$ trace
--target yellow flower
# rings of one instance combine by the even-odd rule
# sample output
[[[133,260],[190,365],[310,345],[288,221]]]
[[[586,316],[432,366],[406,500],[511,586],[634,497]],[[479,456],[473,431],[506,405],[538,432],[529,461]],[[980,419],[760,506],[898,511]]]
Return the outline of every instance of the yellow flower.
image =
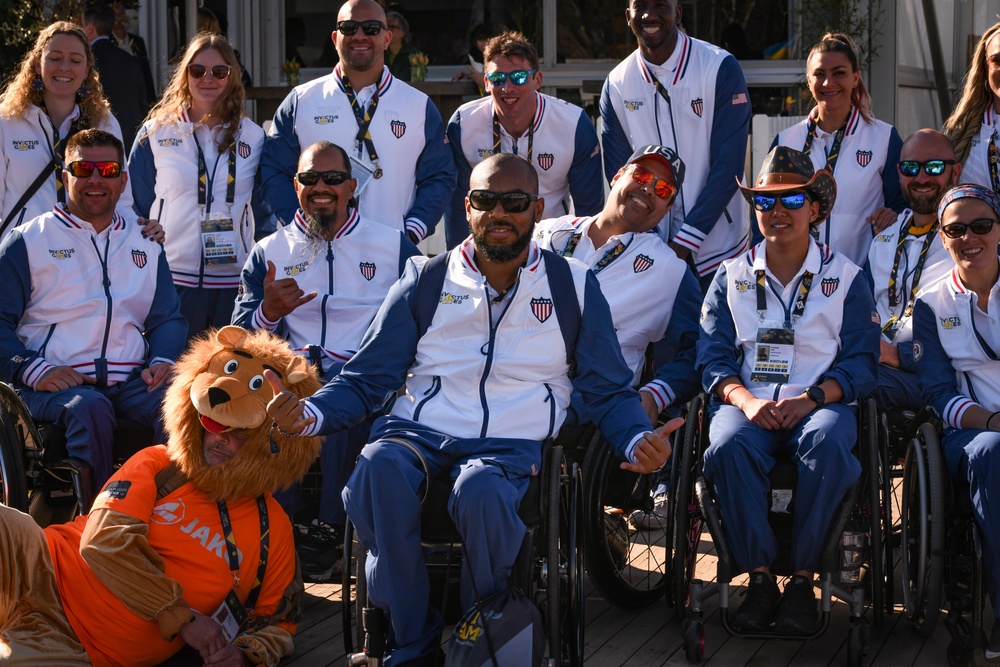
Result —
[[[427,55],[421,52],[416,52],[410,55],[409,60],[410,64],[415,67],[423,68],[427,67],[429,61]]]
[[[282,63],[281,68],[283,72],[287,74],[291,74],[298,73],[300,69],[301,65],[297,60],[287,60]]]

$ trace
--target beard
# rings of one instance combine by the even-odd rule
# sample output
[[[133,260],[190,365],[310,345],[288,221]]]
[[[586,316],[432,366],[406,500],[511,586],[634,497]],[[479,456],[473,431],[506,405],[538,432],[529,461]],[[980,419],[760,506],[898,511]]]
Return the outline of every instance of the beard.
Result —
[[[487,232],[492,228],[499,225],[508,225],[508,223],[491,222],[487,224],[478,231],[473,230],[473,240],[476,251],[489,261],[499,263],[506,263],[516,260],[529,245],[534,229],[534,220],[531,226],[524,233],[508,244],[489,244],[487,236]]]
[[[336,212],[326,213],[317,213],[307,210],[303,210],[303,217],[306,222],[309,229],[315,236],[322,238],[326,238],[336,221]]]
[[[951,187],[951,183],[947,186],[939,189],[932,194],[920,195],[912,194],[907,190],[903,190],[904,198],[910,209],[916,213],[921,214],[932,214],[937,212],[938,205],[945,191]]]

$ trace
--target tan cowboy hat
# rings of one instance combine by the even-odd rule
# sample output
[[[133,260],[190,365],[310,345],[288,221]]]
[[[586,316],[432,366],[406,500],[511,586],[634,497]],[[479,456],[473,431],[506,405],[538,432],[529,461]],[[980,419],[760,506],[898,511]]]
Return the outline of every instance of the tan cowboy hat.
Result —
[[[752,206],[755,194],[775,194],[795,190],[805,190],[819,205],[818,217],[812,224],[819,224],[828,218],[835,202],[837,191],[835,179],[828,169],[814,170],[811,160],[806,154],[785,146],[777,146],[766,156],[754,186],[748,187],[738,184],[743,195]]]

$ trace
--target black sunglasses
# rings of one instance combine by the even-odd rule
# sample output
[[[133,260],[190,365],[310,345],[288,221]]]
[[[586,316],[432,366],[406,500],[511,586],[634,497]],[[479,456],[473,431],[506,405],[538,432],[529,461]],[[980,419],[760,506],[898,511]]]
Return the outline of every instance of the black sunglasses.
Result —
[[[187,71],[190,76],[195,79],[202,79],[208,73],[217,80],[224,80],[229,77],[231,70],[231,66],[227,65],[217,65],[207,69],[204,65],[191,63],[187,67]]]
[[[298,172],[295,176],[299,183],[305,186],[315,186],[321,178],[325,184],[333,186],[340,185],[351,177],[349,173],[335,170],[320,172],[312,171]]]
[[[101,177],[108,179],[121,177],[122,169],[122,163],[115,161],[85,161],[81,160],[72,162],[66,165],[66,170],[73,176],[77,178],[89,178],[96,168]]]
[[[966,234],[967,230],[971,230],[975,235],[984,235],[990,232],[997,220],[986,218],[982,218],[966,223],[953,223],[942,227],[942,232],[948,237],[954,239],[962,238]]]
[[[805,203],[807,198],[805,193],[793,193],[795,194],[784,195],[779,197],[766,195],[755,195],[753,199],[754,207],[757,211],[765,212],[773,210],[779,198],[782,205],[786,210],[796,210],[802,208]]]
[[[349,36],[354,36],[360,26],[364,35],[373,36],[378,35],[382,30],[387,29],[386,25],[380,21],[376,20],[371,20],[360,22],[349,20],[337,22],[337,29],[342,35]]]
[[[528,209],[533,201],[538,200],[537,196],[521,192],[512,192],[498,193],[487,190],[478,189],[469,191],[468,199],[473,209],[484,211],[493,211],[499,199],[505,211],[509,213],[521,213]]]
[[[913,177],[917,175],[922,166],[927,175],[934,176],[941,175],[944,171],[947,165],[955,164],[956,160],[945,160],[937,159],[923,162],[909,160],[898,162],[899,169],[901,174],[908,177]]]

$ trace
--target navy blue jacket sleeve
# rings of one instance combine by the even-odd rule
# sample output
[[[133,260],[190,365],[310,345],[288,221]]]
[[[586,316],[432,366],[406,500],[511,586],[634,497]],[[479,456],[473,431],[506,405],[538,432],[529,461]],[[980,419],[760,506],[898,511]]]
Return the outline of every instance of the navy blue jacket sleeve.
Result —
[[[631,386],[633,374],[624,361],[612,322],[610,309],[601,291],[598,280],[592,272],[587,273],[583,309],[576,349],[577,372],[573,382],[574,389],[580,392],[589,418],[598,425],[603,435],[613,446],[619,457],[626,458],[629,446],[636,436],[650,430],[649,419],[642,406],[637,393]]]
[[[316,435],[324,435],[337,432],[358,423],[383,405],[404,383],[407,372],[414,362],[418,339],[418,331],[411,305],[419,272],[413,262],[408,262],[402,277],[390,289],[375,318],[363,338],[358,351],[344,367],[339,375],[325,385],[307,401],[308,414],[320,413],[322,418]]]
[[[297,107],[297,94],[294,89],[281,104],[275,114],[272,127],[265,140],[259,168],[264,195],[281,225],[287,225],[292,221],[299,204],[294,188],[293,179],[301,151],[298,138],[295,132],[295,126]]]
[[[899,213],[908,206],[904,198],[901,189],[898,173],[896,166],[899,161],[903,142],[897,130],[893,126],[891,130],[887,152],[886,162],[882,170],[883,192],[885,206]]]
[[[398,270],[397,276],[402,276],[404,272],[407,261],[410,257],[422,256],[421,252],[406,235],[401,233],[400,236],[400,246]]]
[[[605,177],[609,183],[621,167],[625,165],[632,152],[631,144],[617,116],[611,100],[609,82],[606,80],[602,89],[600,104],[600,112],[603,123],[601,142],[603,149],[603,157]]]
[[[573,161],[568,174],[569,188],[573,203],[574,214],[580,216],[596,215],[601,212],[604,202],[604,185],[601,179],[601,161],[600,148],[595,128],[586,113],[581,111],[575,134],[575,147]]]
[[[145,332],[150,349],[147,361],[158,358],[163,359],[176,360],[186,346],[189,325],[181,313],[179,299],[169,268],[165,252],[161,252],[157,266],[157,280],[155,293],[150,310],[144,322]]]
[[[31,294],[31,281],[26,246],[20,232],[14,228],[0,244],[0,283],[4,290],[4,298],[0,300],[0,381],[8,383],[20,382],[23,370],[40,356],[37,351],[29,350],[24,346],[16,332]]]
[[[727,268],[724,264],[718,270],[705,298],[701,313],[701,327],[697,348],[697,367],[700,371],[704,391],[711,394],[720,380],[732,376],[741,377],[743,355],[741,347],[737,344],[735,324],[727,301]]]
[[[922,351],[916,361],[917,375],[921,388],[924,402],[932,407],[942,418],[949,427],[960,428],[960,418],[965,409],[975,402],[958,391],[956,372],[939,338],[934,310],[922,299],[917,299],[913,314],[914,345],[918,345]]]
[[[880,328],[871,315],[875,312],[874,299],[863,276],[860,272],[854,277],[843,305],[843,311],[840,335],[840,350],[831,368],[821,377],[835,379],[843,390],[842,402],[848,404],[874,392],[877,387]]]
[[[445,219],[446,245],[449,250],[460,244],[469,234],[469,226],[466,214],[464,201],[469,188],[472,167],[463,153],[460,110],[456,110],[448,123],[447,134],[452,153],[457,174],[456,185],[445,213]]]
[[[149,218],[156,195],[155,193],[156,168],[148,137],[144,131],[135,140],[128,162],[128,177],[133,199],[133,210],[139,216]],[[153,210],[153,218],[158,214]]]
[[[416,168],[416,191],[413,205],[406,214],[405,223],[407,231],[413,231],[420,239],[425,238],[431,234],[442,216],[455,187],[456,179],[456,172],[451,150],[445,142],[444,126],[439,111],[428,98],[425,113],[425,145],[417,161]]]
[[[736,176],[743,176],[751,115],[751,108],[748,91],[742,71],[734,57],[730,56],[723,60],[717,75],[714,117],[709,148],[710,164],[707,179],[694,204],[686,214],[684,226],[694,228],[707,235],[719,220],[737,190]]]
[[[655,382],[662,383],[668,387],[673,396],[670,406],[688,402],[699,390],[699,382],[695,368],[699,330],[698,321],[702,302],[700,285],[690,269],[687,269],[678,288],[669,322],[662,339],[654,344]]]

